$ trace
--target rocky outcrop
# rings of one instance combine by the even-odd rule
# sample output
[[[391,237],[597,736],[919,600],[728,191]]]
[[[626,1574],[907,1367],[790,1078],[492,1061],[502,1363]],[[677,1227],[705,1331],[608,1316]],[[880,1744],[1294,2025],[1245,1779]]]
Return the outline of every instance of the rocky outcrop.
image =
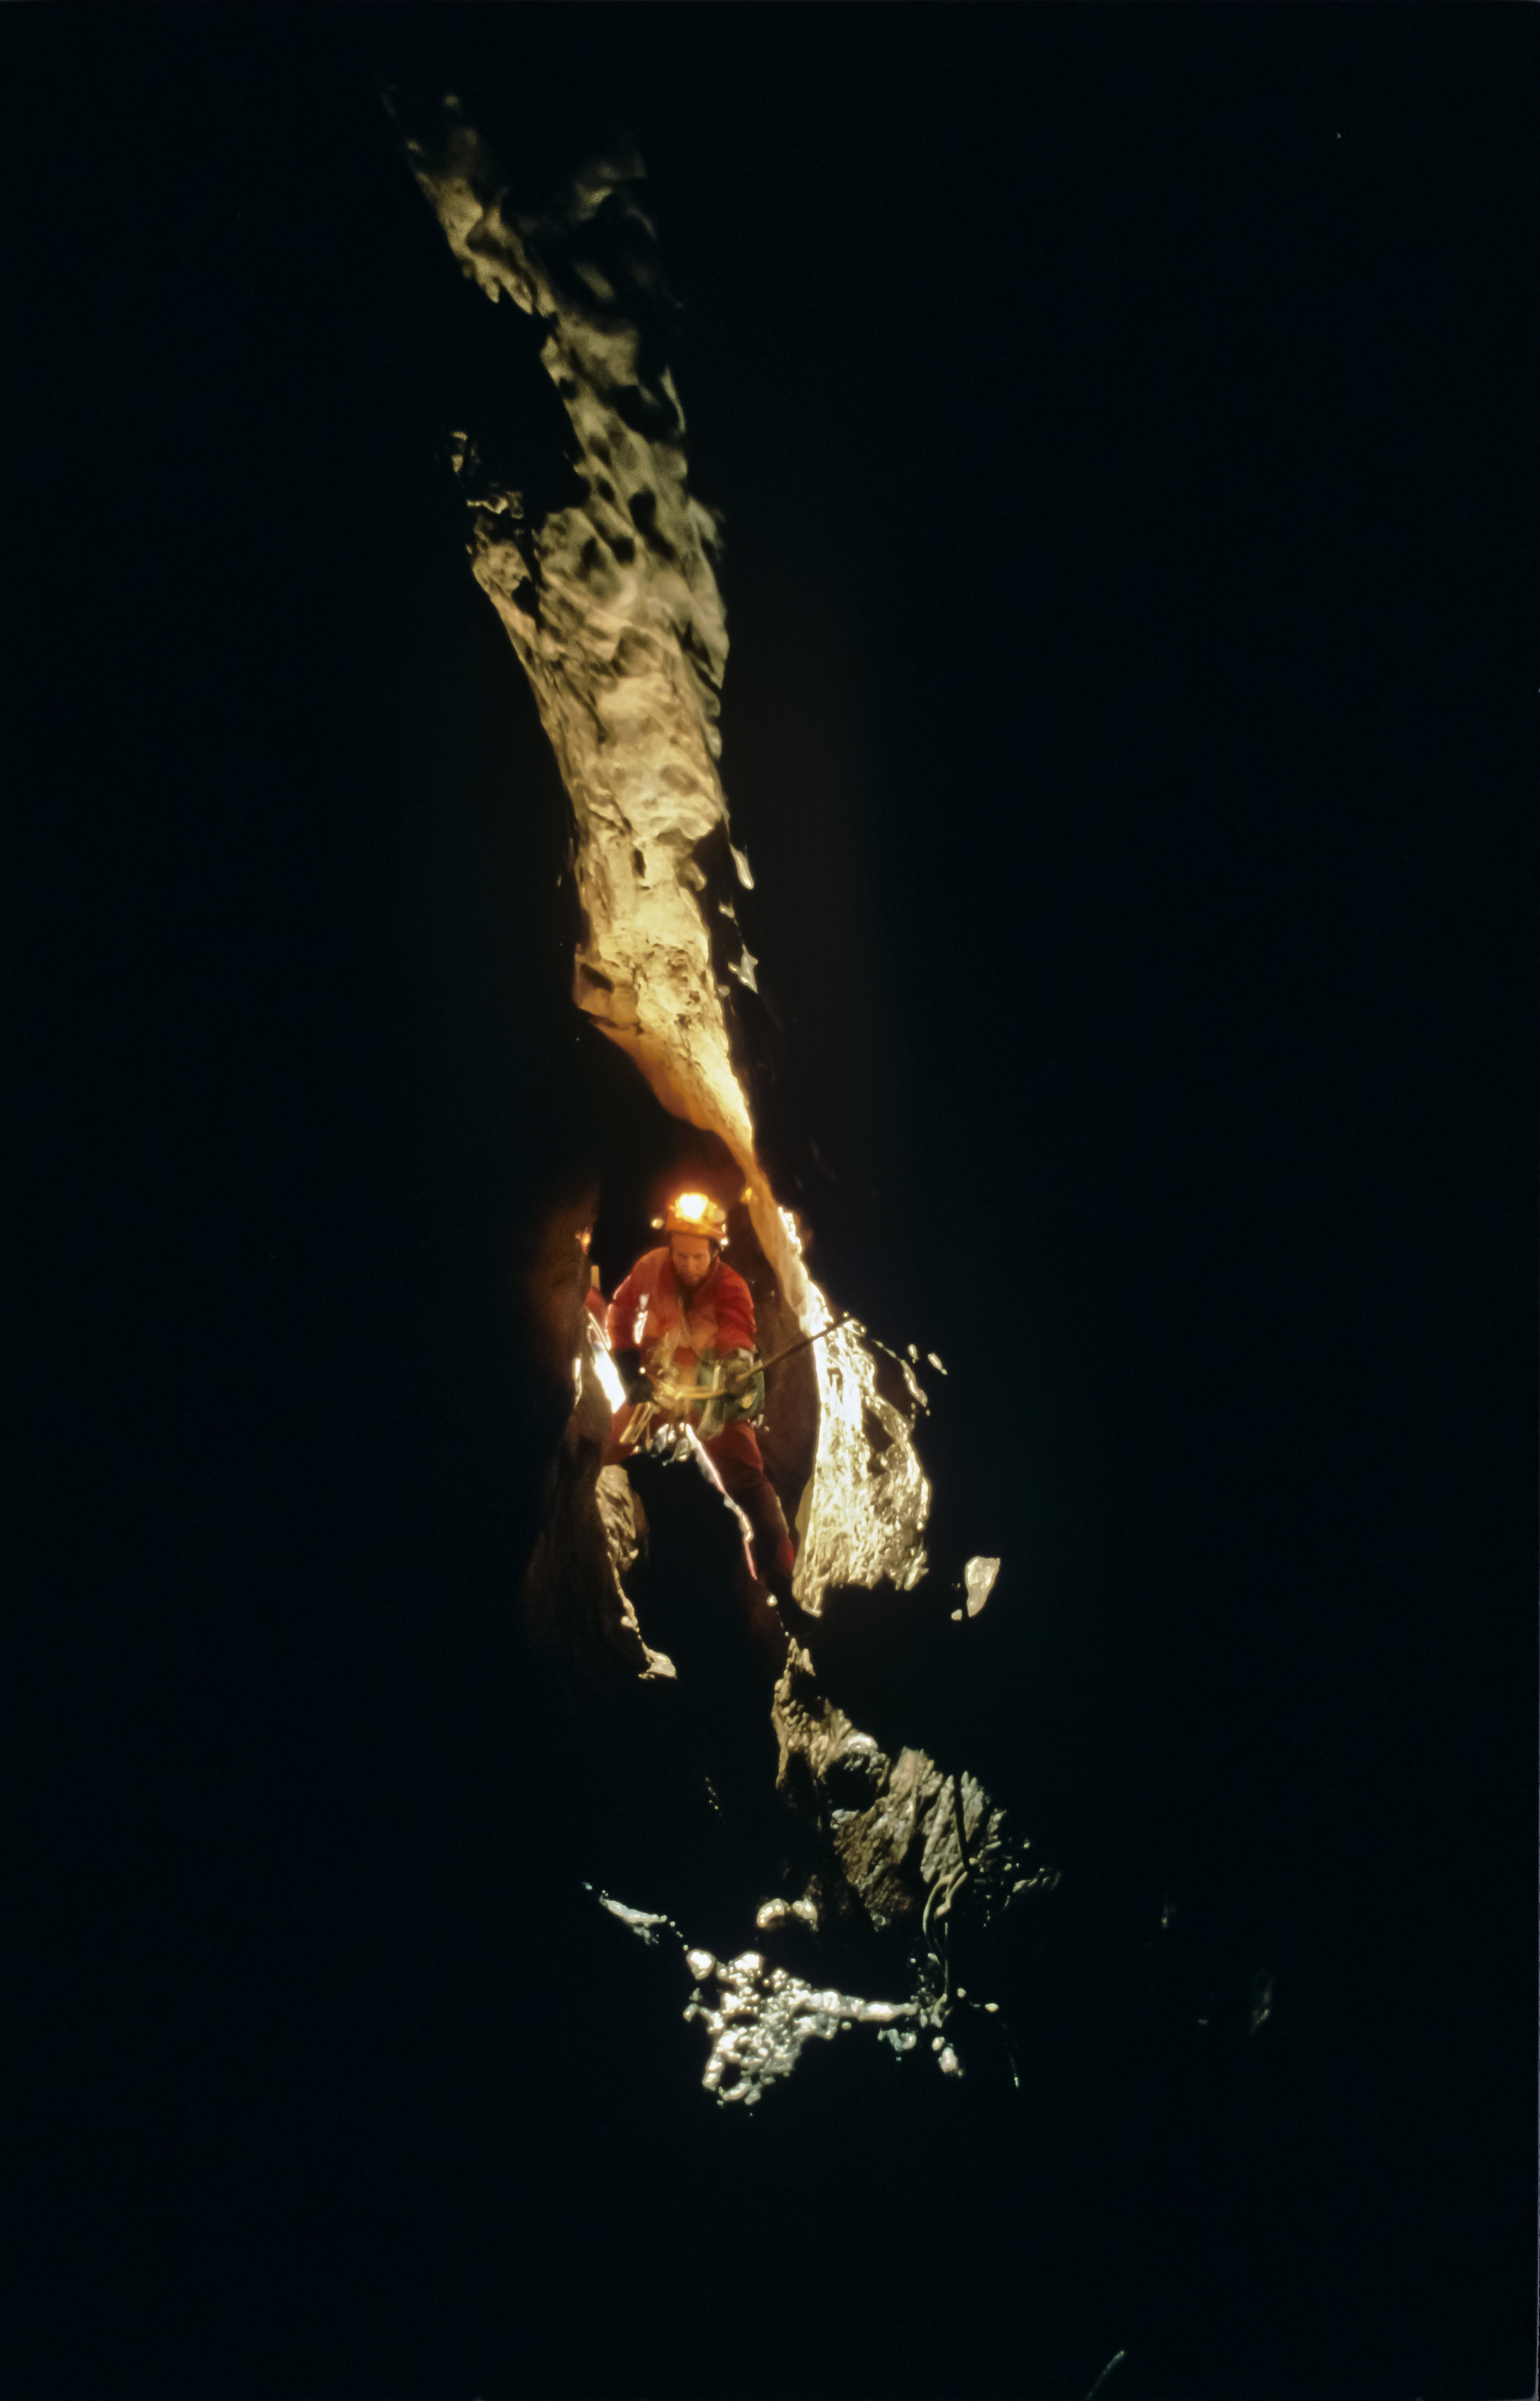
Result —
[[[548,1482],[546,1513],[525,1582],[526,1622],[537,1650],[579,1683],[621,1674],[647,1679],[674,1675],[673,1662],[646,1644],[624,1580],[638,1557],[645,1531],[638,1502],[622,1470],[599,1465],[609,1412],[579,1406],[569,1421]]]
[[[819,1840],[823,1863],[818,1873],[818,1902],[880,1930],[918,1918],[928,1931],[966,1898],[970,1914],[986,1918],[1039,1881],[1024,1863],[1028,1844],[1009,1829],[1006,1817],[967,1772],[947,1773],[923,1750],[906,1746],[890,1757],[823,1693],[805,1653],[793,1650],[775,1692],[772,1717],[778,1742],[777,1790]]]
[[[593,162],[539,220],[514,213],[495,160],[452,101],[446,103],[435,141],[408,144],[413,168],[463,269],[490,301],[510,300],[542,325],[542,360],[564,404],[577,446],[581,501],[531,522],[519,494],[481,474],[473,432],[456,436],[455,456],[471,511],[473,570],[502,618],[530,682],[575,810],[576,873],[586,929],[574,967],[577,1003],[637,1059],[668,1107],[725,1137],[751,1180],[757,1169],[749,1111],[733,1069],[701,899],[707,877],[695,856],[709,836],[727,828],[716,726],[728,642],[710,556],[717,528],[688,490],[681,413],[670,373],[645,339],[665,303],[636,158]],[[777,1242],[768,1207],[761,1206],[762,1241]]]

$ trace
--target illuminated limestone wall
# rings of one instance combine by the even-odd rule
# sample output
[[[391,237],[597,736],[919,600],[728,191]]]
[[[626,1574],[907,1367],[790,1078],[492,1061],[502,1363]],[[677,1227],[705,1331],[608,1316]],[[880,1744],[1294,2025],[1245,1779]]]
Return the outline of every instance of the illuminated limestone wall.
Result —
[[[456,438],[456,460],[471,513],[473,566],[527,672],[571,803],[576,829],[574,865],[585,931],[575,960],[575,1000],[611,1037],[628,1050],[667,1108],[723,1138],[744,1173],[759,1241],[804,1333],[829,1324],[832,1311],[805,1270],[794,1232],[756,1155],[749,1107],[732,1060],[705,909],[701,845],[729,829],[717,720],[728,640],[713,565],[714,522],[688,489],[681,408],[667,366],[650,358],[643,331],[662,297],[652,227],[638,195],[643,171],[635,158],[591,164],[540,219],[514,213],[491,153],[451,99],[433,138],[406,143],[411,166],[463,271],[492,302],[510,301],[542,326],[542,356],[574,432],[582,499],[532,521],[519,494],[481,475],[472,429]],[[901,1414],[876,1393],[873,1361],[853,1328],[844,1326],[814,1347],[820,1393],[820,1432],[796,1584],[811,1604],[830,1583],[913,1585],[921,1573],[928,1493]],[[888,1439],[880,1449],[866,1438],[867,1411]],[[754,964],[745,953],[736,971],[751,983]]]

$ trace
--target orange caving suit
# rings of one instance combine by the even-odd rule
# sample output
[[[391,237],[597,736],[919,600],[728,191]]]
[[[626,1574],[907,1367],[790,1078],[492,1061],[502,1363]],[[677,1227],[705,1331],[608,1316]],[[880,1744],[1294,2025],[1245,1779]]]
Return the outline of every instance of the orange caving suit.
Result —
[[[608,1326],[611,1350],[622,1359],[637,1351],[648,1374],[688,1383],[698,1362],[716,1360],[734,1351],[755,1351],[756,1335],[753,1299],[744,1280],[719,1256],[689,1298],[680,1290],[667,1247],[646,1253],[622,1283],[609,1307]],[[767,1478],[758,1442],[750,1424],[738,1418],[702,1443],[725,1489],[749,1518],[761,1580],[772,1589],[789,1591],[795,1550],[779,1501]],[[619,1463],[628,1455],[620,1434],[632,1411],[628,1403],[614,1413],[604,1463]]]

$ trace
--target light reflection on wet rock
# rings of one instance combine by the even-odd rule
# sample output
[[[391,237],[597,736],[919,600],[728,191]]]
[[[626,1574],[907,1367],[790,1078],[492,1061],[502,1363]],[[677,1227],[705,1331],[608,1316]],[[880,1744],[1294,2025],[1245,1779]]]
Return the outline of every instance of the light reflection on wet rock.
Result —
[[[697,1985],[684,2016],[704,2024],[711,2047],[702,2083],[723,2101],[757,2102],[771,2082],[791,2073],[809,2039],[832,2040],[844,2028],[863,2024],[887,2029],[917,2014],[918,2004],[872,2001],[809,1985],[780,1968],[768,1968],[762,1955],[749,1950],[724,1964],[705,1949],[690,1949],[685,1959]]]
[[[962,1994],[950,1997],[942,1984],[931,1990],[922,1976],[920,1989],[907,2001],[871,2000],[811,1983],[768,1963],[763,1954],[749,1949],[724,1962],[707,1948],[688,1945],[672,1919],[597,1892],[598,1904],[651,1947],[667,1936],[679,1943],[695,1986],[683,2012],[686,2021],[701,2023],[710,2042],[702,2085],[721,2102],[756,2103],[772,2083],[791,2074],[809,2040],[831,2041],[845,2029],[869,2024],[899,2058],[916,2050],[922,2033],[930,2035],[930,2050],[942,2073],[960,2078],[965,2067],[945,2028]],[[795,1916],[813,1924],[804,1906],[772,1900],[760,1910],[757,1923],[767,1929]]]

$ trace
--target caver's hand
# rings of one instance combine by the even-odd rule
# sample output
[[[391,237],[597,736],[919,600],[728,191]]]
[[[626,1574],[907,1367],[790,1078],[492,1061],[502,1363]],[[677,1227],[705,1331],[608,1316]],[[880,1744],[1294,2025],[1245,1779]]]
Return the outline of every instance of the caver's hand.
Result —
[[[764,1377],[756,1351],[741,1347],[729,1351],[721,1360],[717,1372],[718,1382],[723,1397],[720,1405],[723,1423],[741,1419],[754,1420],[762,1413],[764,1400]]]

